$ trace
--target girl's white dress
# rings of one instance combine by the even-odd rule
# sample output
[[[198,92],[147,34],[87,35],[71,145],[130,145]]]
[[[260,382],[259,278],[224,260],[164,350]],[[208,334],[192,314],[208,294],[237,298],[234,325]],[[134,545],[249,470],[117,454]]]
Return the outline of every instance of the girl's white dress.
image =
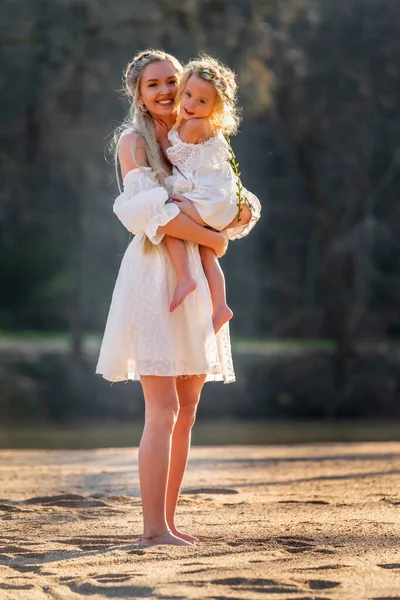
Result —
[[[181,140],[176,130],[170,130],[168,136],[172,145],[167,149],[168,157],[173,166],[173,173],[171,177],[166,178],[165,184],[176,193],[182,194],[193,202],[201,217],[206,224],[219,231],[225,228],[235,217],[237,213],[236,179],[229,162],[230,155],[229,146],[224,136],[220,133],[203,143],[197,144],[188,143]]]
[[[113,208],[114,212],[126,228],[135,235],[124,254],[114,289],[96,371],[109,381],[139,380],[141,375],[173,376],[199,374],[207,374],[206,381],[223,381],[227,383],[235,380],[232,360],[228,322],[214,335],[212,323],[212,308],[207,280],[204,274],[197,244],[186,242],[190,270],[198,286],[172,314],[169,309],[176,283],[175,273],[158,227],[166,224],[178,215],[180,209],[173,203],[167,203],[168,195],[166,188],[160,187],[150,167],[141,167],[128,172],[124,180],[123,192],[116,198]],[[246,236],[259,219],[261,207],[257,197],[246,191],[252,206],[252,218],[250,223],[229,231],[230,240]],[[144,245],[145,235],[155,244],[147,252]],[[199,154],[196,144],[188,155],[193,154],[192,159]],[[208,156],[206,152],[202,155],[202,160]]]

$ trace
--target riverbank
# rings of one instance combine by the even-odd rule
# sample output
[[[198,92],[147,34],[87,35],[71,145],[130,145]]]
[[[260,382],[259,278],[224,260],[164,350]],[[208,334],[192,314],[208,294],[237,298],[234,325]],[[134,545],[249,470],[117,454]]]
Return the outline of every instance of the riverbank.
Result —
[[[195,548],[174,548],[162,546],[145,549],[138,544],[141,520],[137,468],[137,450],[132,448],[66,451],[0,450],[0,474],[2,485],[0,512],[2,523],[0,557],[2,600],[72,600],[89,595],[92,600],[108,598],[201,599],[288,600],[376,600],[399,598],[400,570],[398,551],[400,540],[400,443],[364,443],[289,446],[195,447],[192,452],[179,509],[179,525],[201,539]]]
[[[383,442],[400,442],[400,421],[315,421],[239,420],[220,419],[211,421],[202,419],[200,414],[192,433],[192,444],[196,446],[263,445],[312,443]],[[16,424],[0,425],[0,449],[22,449],[71,450],[118,447],[130,447],[139,445],[143,429],[144,417],[128,420],[124,423],[95,421],[87,423],[54,423]]]

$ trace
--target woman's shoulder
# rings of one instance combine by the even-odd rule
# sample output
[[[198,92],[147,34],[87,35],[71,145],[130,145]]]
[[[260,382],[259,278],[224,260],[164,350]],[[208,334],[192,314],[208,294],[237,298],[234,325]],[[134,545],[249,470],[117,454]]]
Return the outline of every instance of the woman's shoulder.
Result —
[[[118,143],[118,147],[119,151],[125,151],[130,148],[134,147],[141,148],[145,148],[145,143],[143,137],[137,132],[130,128],[131,129],[125,129],[121,134]]]
[[[118,145],[118,156],[121,166],[123,174],[140,166],[147,166],[148,164],[145,142],[141,135],[132,130],[127,130],[121,134]]]

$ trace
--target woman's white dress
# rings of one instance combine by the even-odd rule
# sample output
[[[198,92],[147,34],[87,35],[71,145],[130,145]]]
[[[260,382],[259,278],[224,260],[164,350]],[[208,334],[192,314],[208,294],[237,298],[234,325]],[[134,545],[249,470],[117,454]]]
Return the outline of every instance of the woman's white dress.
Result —
[[[168,135],[171,145],[167,150],[168,157],[173,166],[172,176],[167,178],[165,184],[176,193],[182,194],[193,202],[201,217],[206,224],[220,231],[226,227],[235,217],[238,212],[236,190],[236,177],[229,163],[230,153],[228,144],[224,136],[220,133],[203,143],[195,144],[183,142],[180,138],[177,130],[171,130]]]
[[[114,289],[97,365],[96,372],[109,381],[139,380],[141,375],[169,376],[207,374],[206,381],[223,381],[227,383],[234,381],[235,377],[232,361],[228,322],[214,335],[212,323],[212,308],[208,284],[204,274],[197,244],[186,242],[190,270],[198,286],[173,313],[169,309],[176,283],[175,273],[158,227],[163,226],[178,215],[180,209],[173,203],[166,203],[168,196],[167,190],[159,186],[150,167],[141,167],[128,172],[124,180],[123,192],[116,198],[113,208],[115,214],[129,231],[135,234],[123,257]],[[252,205],[252,218],[250,223],[229,231],[230,240],[243,237],[253,228],[260,215],[260,203],[254,195],[246,191]],[[146,235],[155,245],[146,252],[144,243]]]

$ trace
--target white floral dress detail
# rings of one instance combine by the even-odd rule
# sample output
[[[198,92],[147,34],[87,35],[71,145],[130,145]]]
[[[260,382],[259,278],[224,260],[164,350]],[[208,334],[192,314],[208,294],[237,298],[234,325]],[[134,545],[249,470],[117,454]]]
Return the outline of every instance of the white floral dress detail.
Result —
[[[185,196],[193,202],[201,217],[206,224],[220,231],[226,227],[235,217],[237,213],[236,178],[229,162],[230,157],[228,144],[221,132],[205,142],[197,144],[183,142],[180,138],[177,130],[170,130],[168,136],[172,145],[167,149],[168,157],[173,166],[173,174],[165,180],[166,186],[172,191]]]

